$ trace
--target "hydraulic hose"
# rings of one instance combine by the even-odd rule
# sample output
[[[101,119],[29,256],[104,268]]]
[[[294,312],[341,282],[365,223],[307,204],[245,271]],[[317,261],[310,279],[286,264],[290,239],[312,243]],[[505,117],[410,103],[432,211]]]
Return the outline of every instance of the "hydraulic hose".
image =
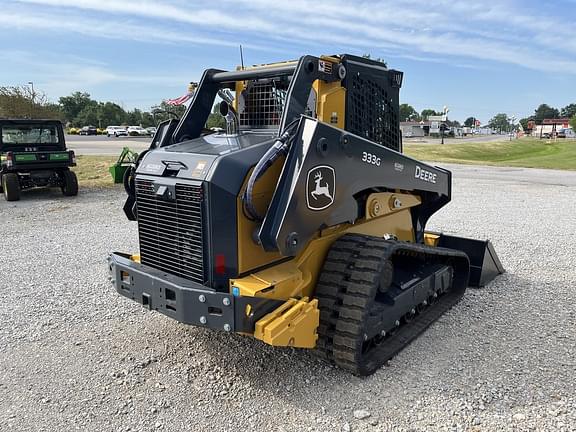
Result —
[[[247,187],[243,197],[243,201],[245,213],[248,218],[255,221],[261,221],[264,219],[264,215],[259,214],[254,205],[253,198],[253,192],[256,181],[261,178],[268,169],[273,165],[276,160],[282,156],[286,156],[290,147],[293,137],[292,133],[298,121],[294,121],[286,127],[285,131],[268,150],[256,165],[248,181]]]

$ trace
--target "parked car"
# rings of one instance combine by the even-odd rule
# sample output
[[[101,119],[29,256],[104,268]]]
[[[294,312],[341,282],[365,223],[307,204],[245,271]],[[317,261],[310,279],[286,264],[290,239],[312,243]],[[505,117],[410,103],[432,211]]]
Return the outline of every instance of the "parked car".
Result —
[[[576,133],[570,128],[564,128],[560,130],[559,130],[557,134],[557,137],[560,138],[574,138],[576,137]]]
[[[121,136],[127,136],[128,134],[126,128],[119,126],[109,126],[106,130],[106,134],[108,137],[112,136],[116,137]]]
[[[94,126],[85,126],[81,128],[78,133],[80,135],[97,135],[97,128]]]
[[[127,131],[129,136],[149,136],[151,135],[149,131],[140,126],[128,126]]]
[[[149,127],[145,129],[149,132],[149,133],[151,137],[154,137],[156,133],[157,129],[156,127]]]

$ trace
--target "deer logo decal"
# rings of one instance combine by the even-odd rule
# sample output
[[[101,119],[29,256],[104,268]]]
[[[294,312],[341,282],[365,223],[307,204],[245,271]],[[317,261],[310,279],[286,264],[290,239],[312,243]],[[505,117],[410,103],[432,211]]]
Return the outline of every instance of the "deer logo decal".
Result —
[[[316,201],[318,196],[323,195],[331,200],[334,198],[330,195],[329,184],[327,183],[326,182],[324,186],[321,185],[322,178],[323,179],[322,175],[320,171],[319,172],[318,170],[314,176],[315,185],[315,190],[311,191],[312,198],[313,197]]]
[[[334,202],[335,190],[335,172],[332,167],[325,165],[321,165],[313,168],[308,171],[307,182],[307,205],[309,209],[319,211],[327,208]]]

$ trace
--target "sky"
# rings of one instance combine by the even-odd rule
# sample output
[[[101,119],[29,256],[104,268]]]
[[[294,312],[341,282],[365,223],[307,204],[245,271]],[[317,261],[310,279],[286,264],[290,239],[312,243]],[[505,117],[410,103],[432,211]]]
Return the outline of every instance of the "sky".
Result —
[[[306,54],[316,55],[346,53],[383,58],[390,67],[405,72],[400,103],[410,103],[416,110],[449,108],[448,118],[461,121],[472,115],[484,122],[500,112],[519,118],[529,116],[541,102],[560,108],[576,101],[576,0],[539,1],[535,0],[408,0],[387,1],[303,0],[277,1],[253,0],[186,1],[181,0],[137,1],[127,0],[0,0],[0,86],[25,85],[32,81],[36,91],[43,91],[52,102],[75,91],[87,91],[94,99],[115,102],[127,109],[147,109],[163,100],[185,94],[188,81],[198,81],[205,68],[233,69],[240,63],[239,44],[243,46],[245,64],[257,64],[294,59]]]

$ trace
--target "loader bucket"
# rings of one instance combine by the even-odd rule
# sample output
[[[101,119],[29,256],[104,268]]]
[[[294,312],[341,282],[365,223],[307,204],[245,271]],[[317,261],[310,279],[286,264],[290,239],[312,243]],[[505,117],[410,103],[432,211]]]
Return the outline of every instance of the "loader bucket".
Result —
[[[119,165],[115,164],[109,167],[109,171],[115,184],[124,182],[123,181],[124,175],[129,166],[127,165]]]
[[[505,271],[495,251],[493,246],[489,240],[478,240],[441,234],[437,246],[459,250],[464,252],[468,255],[470,262],[470,268],[469,287],[483,287],[497,276]]]
[[[125,173],[129,167],[134,165],[138,157],[138,153],[131,150],[127,147],[124,147],[116,163],[108,168],[114,183],[122,183]]]

